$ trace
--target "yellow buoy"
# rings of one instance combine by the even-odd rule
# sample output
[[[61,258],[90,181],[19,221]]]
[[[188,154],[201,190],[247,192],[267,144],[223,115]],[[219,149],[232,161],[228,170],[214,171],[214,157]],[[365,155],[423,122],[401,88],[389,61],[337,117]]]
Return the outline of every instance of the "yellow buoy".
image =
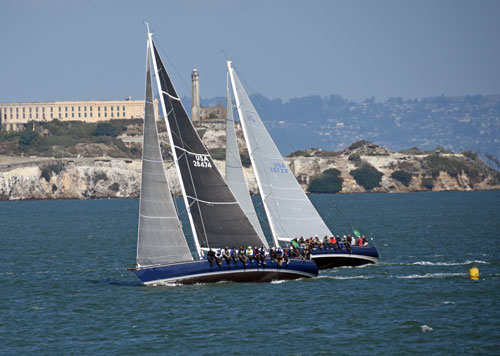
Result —
[[[469,275],[470,279],[475,280],[479,280],[479,269],[475,266],[469,269]]]

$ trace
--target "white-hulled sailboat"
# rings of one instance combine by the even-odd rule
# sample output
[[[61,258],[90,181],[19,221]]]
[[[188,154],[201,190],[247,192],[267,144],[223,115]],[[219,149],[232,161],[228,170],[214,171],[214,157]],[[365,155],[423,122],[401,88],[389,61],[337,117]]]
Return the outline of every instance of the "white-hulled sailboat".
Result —
[[[322,239],[326,236],[334,236],[312,204],[284,160],[262,121],[234,70],[231,61],[227,61],[227,65],[238,112],[249,154],[273,237],[276,247],[283,241],[290,243],[294,238],[316,236]],[[313,249],[312,258],[317,264],[319,269],[344,266],[357,266],[378,261],[378,253],[375,247],[353,246],[349,249]]]
[[[218,170],[206,148],[197,134],[174,88],[153,41],[151,32],[148,30],[146,76],[146,86],[142,172],[136,267],[131,269],[144,285],[174,283],[187,284],[226,281],[249,282],[265,282],[316,276],[318,271],[314,262],[291,259],[289,263],[280,265],[267,259],[266,264],[236,262],[216,264],[210,264],[204,256],[204,251],[227,247],[260,246],[264,243],[257,233]],[[196,248],[196,259],[193,258],[174,206],[166,176],[159,144],[158,132],[154,112],[150,61],[152,63],[160,100],[166,123],[171,148]]]

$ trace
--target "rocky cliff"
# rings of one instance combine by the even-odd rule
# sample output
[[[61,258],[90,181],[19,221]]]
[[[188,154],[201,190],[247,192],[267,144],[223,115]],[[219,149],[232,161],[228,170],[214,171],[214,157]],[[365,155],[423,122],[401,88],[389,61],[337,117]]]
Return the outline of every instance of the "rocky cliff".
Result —
[[[436,151],[425,153],[403,153],[391,151],[368,142],[362,141],[352,145],[341,152],[326,152],[320,149],[313,149],[285,159],[290,168],[304,189],[312,191],[322,191],[315,188],[318,181],[334,182],[339,187],[335,190],[341,193],[374,192],[392,192],[465,190],[477,190],[500,189],[500,174],[484,165],[473,153],[456,154]],[[8,157],[2,156],[0,160],[0,200],[126,198],[139,196],[141,162],[136,159],[102,158],[38,158]],[[209,130],[204,132],[203,139],[209,149],[224,147],[225,136],[222,130]],[[181,195],[175,170],[171,161],[166,161],[167,175],[174,194]],[[259,194],[253,170],[249,167],[244,169],[250,191],[254,194]],[[365,178],[375,179],[374,183],[367,184],[358,173],[365,169]],[[224,161],[216,161],[217,166],[224,173]],[[333,177],[329,173],[334,172]]]

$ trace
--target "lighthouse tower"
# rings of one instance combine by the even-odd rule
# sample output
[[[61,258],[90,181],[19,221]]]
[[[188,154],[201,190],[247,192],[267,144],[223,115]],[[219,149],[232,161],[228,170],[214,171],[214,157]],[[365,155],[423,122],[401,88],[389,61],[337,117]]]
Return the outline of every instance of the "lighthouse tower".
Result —
[[[200,124],[200,105],[199,82],[199,76],[198,72],[196,68],[194,68],[191,76],[192,78],[192,114],[191,119],[194,125],[195,124]]]

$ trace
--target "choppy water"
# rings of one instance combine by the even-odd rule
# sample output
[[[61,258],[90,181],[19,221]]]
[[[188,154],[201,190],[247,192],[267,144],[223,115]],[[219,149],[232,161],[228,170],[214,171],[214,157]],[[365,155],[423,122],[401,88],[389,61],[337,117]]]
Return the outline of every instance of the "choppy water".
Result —
[[[135,259],[138,200],[0,202],[0,354],[12,355],[33,354],[45,355],[72,354],[165,354],[354,355],[498,355],[500,351],[500,260],[499,256],[500,192],[447,192],[443,193],[329,195],[312,195],[312,200],[333,230],[340,233],[349,231],[349,222],[362,232],[374,236],[380,255],[380,264],[373,266],[322,271],[318,279],[259,284],[225,283],[189,286],[159,287],[143,287],[126,268],[134,265]],[[481,279],[475,282],[468,279],[468,269],[474,265],[479,267]],[[334,205],[343,212],[340,216]]]

